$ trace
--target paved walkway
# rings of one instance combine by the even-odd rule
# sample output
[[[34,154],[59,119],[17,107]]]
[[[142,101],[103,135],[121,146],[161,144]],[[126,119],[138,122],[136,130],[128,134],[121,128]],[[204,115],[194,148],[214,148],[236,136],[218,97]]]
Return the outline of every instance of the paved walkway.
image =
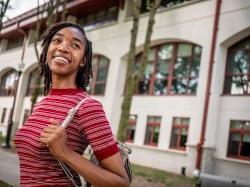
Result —
[[[8,152],[10,151],[5,151],[4,149],[0,149],[0,180],[1,180],[7,183],[12,185],[17,186],[19,185],[19,161],[17,155],[14,153]]]

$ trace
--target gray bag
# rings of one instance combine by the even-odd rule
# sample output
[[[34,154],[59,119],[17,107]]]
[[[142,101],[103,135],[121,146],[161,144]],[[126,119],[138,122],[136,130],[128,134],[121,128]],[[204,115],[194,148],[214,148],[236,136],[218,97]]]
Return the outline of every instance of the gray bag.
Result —
[[[123,161],[124,167],[128,176],[130,184],[132,181],[132,174],[131,165],[129,160],[129,156],[128,156],[132,151],[127,145],[119,141],[117,141],[118,147],[120,151],[121,156]],[[61,126],[65,128],[67,127],[67,126],[74,117],[75,113],[77,112],[79,108],[88,98],[87,97],[83,99],[74,107],[72,108],[68,111],[68,114],[64,121],[62,122]],[[94,154],[94,152],[90,145],[86,148],[86,149],[83,156],[88,159],[94,164],[98,166],[100,165],[99,161],[97,159]],[[75,187],[80,187],[75,180],[72,173],[71,172],[66,164],[60,160],[58,160],[59,163],[62,168],[69,179],[71,180]],[[82,187],[89,187],[92,185],[85,181],[85,184],[82,184]]]

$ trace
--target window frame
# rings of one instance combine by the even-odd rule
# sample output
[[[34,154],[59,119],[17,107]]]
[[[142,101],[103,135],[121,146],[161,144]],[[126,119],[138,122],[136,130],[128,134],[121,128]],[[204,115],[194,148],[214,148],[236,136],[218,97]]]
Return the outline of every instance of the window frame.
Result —
[[[250,155],[249,157],[245,156],[242,156],[240,155],[242,146],[243,144],[243,137],[245,134],[249,134],[250,136],[250,128],[246,129],[242,128],[244,127],[238,128],[231,128],[230,126],[232,121],[245,122],[250,122],[250,120],[230,120],[229,127],[228,143],[227,150],[227,157],[230,158],[234,159],[245,160],[250,161]],[[229,154],[230,138],[231,133],[239,133],[240,135],[240,140],[237,153],[237,156],[236,156]]]
[[[237,73],[239,74],[233,73],[229,73],[228,74],[230,65],[229,62],[229,57],[231,52],[239,51],[239,48],[236,47],[240,45],[243,43],[247,40],[250,40],[250,36],[249,36],[237,42],[233,45],[227,49],[226,66],[225,65],[224,79],[223,86],[222,95],[229,96],[250,96],[250,87],[247,88],[249,93],[237,94],[227,93],[226,90],[226,82],[228,77],[232,77],[236,75],[246,75],[248,78],[248,82],[250,82],[250,63],[249,61],[248,73],[244,74]]]
[[[144,139],[144,145],[150,146],[157,147],[159,143],[160,131],[162,116],[156,115],[148,115],[147,118],[146,125],[146,129]],[[154,130],[155,128],[159,127],[159,134],[158,138],[157,143],[154,143],[153,141],[154,135],[152,132],[150,135],[150,139],[149,143],[146,143],[147,135],[147,128],[149,127],[153,127]],[[156,123],[158,122],[148,122],[148,121],[150,117],[159,118],[160,118],[160,122]]]
[[[39,72],[38,68],[36,68],[32,70],[29,74],[27,87],[26,91],[25,96],[32,96],[33,93],[35,89],[37,89],[38,86],[37,85],[33,86],[30,86],[32,78],[32,75],[37,74],[34,72],[38,71],[36,72],[39,73],[38,70]],[[40,92],[39,95],[42,95],[42,88],[41,90],[42,84],[42,80],[40,86],[39,84],[39,88]],[[36,82],[36,78],[35,76],[35,80]]]
[[[182,129],[186,129],[187,131],[187,141],[188,139],[188,135],[190,123],[190,118],[188,117],[173,117],[172,122],[172,127],[170,139],[170,143],[169,148],[172,149],[186,151],[186,145],[185,147],[181,146],[181,135]],[[176,144],[178,145],[174,146],[172,144],[172,136],[175,129],[179,129],[179,131],[177,140]],[[189,124],[188,125],[182,124],[175,124],[175,119],[177,119],[178,118],[183,119],[187,119],[189,120]]]
[[[17,85],[18,77],[18,73],[15,69],[11,69],[4,73],[0,80],[1,81],[0,84],[0,97],[13,97],[15,94],[17,87],[16,89]],[[13,74],[11,73],[15,74],[16,77],[13,79],[15,79],[11,88],[9,89],[2,89],[2,87],[4,83],[6,84],[6,81],[8,77],[9,76]],[[5,82],[3,82],[4,80]],[[4,86],[6,86],[5,84]]]
[[[127,126],[127,134],[126,141],[132,143],[134,142],[135,135],[135,132],[134,133],[134,137],[132,138],[131,139],[132,133],[132,128],[134,128],[134,131],[137,129],[135,129],[136,127],[138,116],[139,115],[134,114],[130,114],[130,116],[135,116],[135,119],[131,119],[129,118]]]
[[[198,88],[199,79],[200,73],[200,69],[197,77],[198,81],[195,93],[188,93],[188,89],[185,90],[185,94],[178,94],[172,93],[171,89],[173,85],[174,80],[187,78],[189,79],[193,77],[190,75],[191,71],[189,70],[188,76],[182,77],[183,78],[178,78],[174,76],[174,67],[176,63],[176,61],[178,57],[178,49],[179,45],[183,44],[187,44],[192,46],[192,52],[191,56],[187,57],[192,59],[193,60],[189,62],[189,65],[192,65],[194,57],[196,57],[195,53],[194,52],[195,47],[200,47],[201,49],[199,66],[201,65],[202,53],[202,46],[198,45],[198,44],[182,41],[177,41],[173,42],[168,42],[159,44],[151,47],[150,50],[155,50],[154,58],[152,62],[153,66],[153,70],[152,75],[148,80],[149,80],[149,93],[144,93],[140,94],[139,91],[139,84],[137,87],[136,91],[134,95],[141,96],[196,96]],[[168,71],[168,75],[166,78],[167,82],[166,87],[166,94],[155,95],[154,91],[154,87],[156,78],[156,67],[158,63],[159,65],[159,59],[158,54],[160,50],[161,46],[168,45],[168,44],[173,46],[172,55],[169,66]],[[137,57],[142,55],[142,51],[136,55],[136,59]],[[137,62],[136,61],[133,63],[141,63],[141,61]]]
[[[92,95],[99,96],[104,96],[106,91],[107,81],[109,73],[110,61],[110,59],[103,55],[94,55],[93,59],[94,58],[98,58],[97,59],[96,65],[95,65],[92,70],[93,72],[93,76],[91,80],[89,85],[90,89],[90,92],[88,92]],[[106,59],[108,63],[107,64],[107,74],[105,80],[97,81],[97,77],[100,64],[100,60],[101,58],[105,58]],[[98,84],[104,84],[104,92],[101,94],[95,94],[96,86]]]

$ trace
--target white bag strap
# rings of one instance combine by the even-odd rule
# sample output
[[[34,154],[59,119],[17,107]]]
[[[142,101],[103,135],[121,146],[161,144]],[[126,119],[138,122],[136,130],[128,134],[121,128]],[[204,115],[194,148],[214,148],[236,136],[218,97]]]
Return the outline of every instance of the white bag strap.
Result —
[[[71,121],[74,117],[76,113],[80,107],[88,98],[87,96],[86,98],[82,99],[76,106],[72,108],[68,111],[68,115],[67,116],[61,124],[61,127],[66,128],[67,126]]]
[[[61,124],[62,127],[64,128],[68,127],[67,126],[71,121],[74,117],[76,113],[80,107],[88,98],[87,96],[86,98],[82,99],[76,106],[72,108],[68,111],[68,115],[67,116]],[[67,176],[72,182],[75,187],[79,187],[74,179],[74,176],[73,175],[68,168],[65,163],[64,163],[60,160],[58,160],[59,163],[62,168]],[[82,187],[86,186],[86,184],[82,184]]]

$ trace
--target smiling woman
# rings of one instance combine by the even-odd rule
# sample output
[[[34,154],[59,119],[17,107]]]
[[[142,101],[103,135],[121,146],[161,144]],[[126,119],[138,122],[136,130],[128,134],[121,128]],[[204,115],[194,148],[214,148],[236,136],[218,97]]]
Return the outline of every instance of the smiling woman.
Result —
[[[100,103],[92,98],[85,92],[92,74],[92,50],[91,43],[87,38],[83,30],[79,25],[66,22],[61,22],[51,27],[42,37],[42,44],[43,50],[40,58],[39,65],[44,82],[45,88],[44,92],[46,96],[43,100],[36,104],[31,115],[27,120],[22,128],[16,133],[15,142],[20,161],[20,186],[74,186],[71,180],[67,176],[57,161],[59,159],[68,165],[78,186],[80,186],[80,179],[77,173],[81,175],[89,182],[95,186],[101,186],[118,187],[129,186],[128,177],[124,168],[120,154],[108,121]],[[69,124],[66,129],[60,127],[61,122],[66,118],[67,112],[84,98],[87,98],[86,102],[80,107],[75,117]],[[97,167],[81,155],[89,144],[93,147],[94,152],[102,167]]]

